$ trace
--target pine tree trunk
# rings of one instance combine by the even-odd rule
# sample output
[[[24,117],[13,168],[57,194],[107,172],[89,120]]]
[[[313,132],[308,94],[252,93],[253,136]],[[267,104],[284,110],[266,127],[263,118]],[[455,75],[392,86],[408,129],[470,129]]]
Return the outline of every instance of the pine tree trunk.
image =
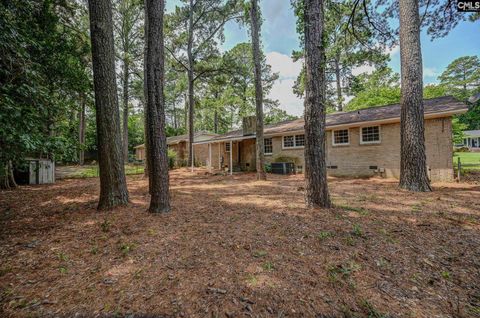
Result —
[[[110,0],[89,0],[90,27],[92,46],[92,56],[94,80],[98,149],[98,153],[100,176],[100,195],[98,209],[103,210],[128,203],[128,194],[125,176],[122,149],[118,101],[116,89],[113,30],[112,15],[112,8]]]
[[[420,23],[418,1],[414,0],[399,0],[400,24],[400,44],[401,66],[401,142],[400,187],[412,191],[426,192],[431,190],[427,173],[424,130],[423,80],[421,47],[420,40]]]
[[[214,133],[218,133],[218,111],[216,108],[214,111]]]
[[[257,0],[252,0],[250,13],[251,23],[252,49],[254,64],[255,86],[256,119],[256,167],[257,175],[256,173],[257,180],[266,180],[266,175],[264,161],[264,134],[263,111],[263,96],[261,71],[261,62],[260,39],[259,40],[260,32],[260,15]]]
[[[164,0],[146,0],[146,12],[148,24],[146,37],[147,43],[146,76],[147,82],[147,112],[146,143],[148,143],[148,151],[147,156],[149,179],[151,198],[149,212],[156,213],[170,212],[170,203],[167,146],[165,130],[164,80],[164,43],[163,32]]]
[[[343,112],[343,102],[341,82],[341,78],[340,63],[339,64],[340,58],[340,54],[337,54],[334,62],[335,64],[336,85],[337,97],[337,111],[341,112],[342,110]]]
[[[327,182],[326,159],[326,150],[325,145],[326,139],[325,84],[325,49],[323,45],[324,27],[324,21],[323,0],[305,0],[305,64],[306,68],[305,105],[305,172],[306,186],[305,199],[307,207],[322,207],[329,208],[331,205]]]
[[[188,31],[188,45],[187,49],[188,63],[188,69],[187,73],[188,81],[188,127],[189,142],[188,161],[188,166],[192,166],[193,158],[194,127],[194,74],[193,69],[194,65],[193,54],[193,23],[194,5],[193,0],[190,0],[189,14]]]
[[[148,147],[147,138],[148,116],[147,102],[148,96],[147,73],[147,60],[148,46],[148,42],[145,37],[144,46],[144,50],[143,55],[144,60],[143,66],[144,76],[143,81],[144,113],[144,177],[149,177],[148,156]],[[144,32],[145,36],[148,34],[148,15],[146,9],[146,0],[144,3],[145,7],[144,22]],[[151,193],[150,181],[149,183],[149,195]]]
[[[128,142],[128,128],[129,106],[128,104],[129,100],[129,65],[128,61],[126,57],[124,57],[123,66],[123,94],[123,131],[122,129],[123,137],[123,154],[125,163],[128,163],[129,158],[128,153],[129,155]]]
[[[85,98],[82,94],[81,99],[81,110],[79,114],[79,147],[80,145],[79,154],[79,165],[84,165],[85,157],[85,140],[86,120],[85,121],[86,103]]]

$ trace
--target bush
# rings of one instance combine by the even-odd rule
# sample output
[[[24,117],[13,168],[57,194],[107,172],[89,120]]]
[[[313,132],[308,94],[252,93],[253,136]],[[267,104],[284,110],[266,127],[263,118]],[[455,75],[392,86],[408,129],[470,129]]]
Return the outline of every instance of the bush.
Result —
[[[175,167],[177,153],[173,150],[172,149],[168,149],[168,154],[167,152],[168,158],[169,168],[172,169]]]
[[[470,149],[467,147],[463,146],[463,147],[458,148],[453,151],[457,152],[470,152]]]
[[[271,164],[267,163],[266,165],[265,163],[264,169],[265,167],[265,172],[270,173],[272,172],[272,169]]]

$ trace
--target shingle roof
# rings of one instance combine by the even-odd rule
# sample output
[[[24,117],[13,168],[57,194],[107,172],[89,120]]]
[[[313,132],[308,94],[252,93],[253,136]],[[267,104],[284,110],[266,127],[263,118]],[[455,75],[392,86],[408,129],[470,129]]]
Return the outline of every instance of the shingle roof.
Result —
[[[399,103],[383,106],[367,108],[354,111],[333,113],[327,115],[326,122],[327,128],[334,126],[345,125],[384,120],[396,119],[400,120],[401,107]],[[451,96],[442,97],[424,100],[424,111],[425,115],[431,115],[439,113],[463,113],[468,109],[467,105]],[[304,129],[304,118],[281,122],[271,125],[266,125],[264,129],[264,134],[268,136],[285,132],[300,131]],[[210,139],[211,141],[235,139],[243,137],[243,130],[239,129],[227,133]],[[253,135],[248,138],[254,138]]]
[[[467,130],[462,132],[464,133],[466,137],[480,137],[480,130]]]
[[[182,135],[167,137],[167,144],[169,145],[176,144],[183,141],[188,141],[188,134],[184,134]],[[199,131],[194,134],[194,140],[199,137],[204,136],[212,136],[210,137],[219,136],[216,134],[212,133],[203,131]],[[146,145],[142,144],[140,145],[133,147],[135,148],[142,148]]]

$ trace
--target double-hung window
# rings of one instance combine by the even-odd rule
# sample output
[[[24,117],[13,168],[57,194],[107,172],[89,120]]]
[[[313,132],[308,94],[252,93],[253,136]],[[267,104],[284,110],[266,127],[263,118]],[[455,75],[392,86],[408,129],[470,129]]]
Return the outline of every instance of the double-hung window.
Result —
[[[347,129],[344,129],[340,130],[334,130],[333,133],[333,145],[348,145],[349,143],[349,130]]]
[[[304,134],[300,134],[302,135],[295,135],[283,136],[283,148],[299,148],[304,147],[305,143],[305,138]]]
[[[371,144],[380,143],[381,139],[380,138],[380,126],[372,126],[368,127],[363,127],[361,128],[360,141],[361,144]]]
[[[225,152],[230,152],[231,148],[230,150],[230,144],[231,143],[227,142],[225,144]]]
[[[292,135],[290,136],[283,136],[283,148],[294,148],[295,146],[294,140],[294,136]]]
[[[264,153],[265,155],[269,155],[273,153],[273,149],[272,138],[265,138],[264,141]]]

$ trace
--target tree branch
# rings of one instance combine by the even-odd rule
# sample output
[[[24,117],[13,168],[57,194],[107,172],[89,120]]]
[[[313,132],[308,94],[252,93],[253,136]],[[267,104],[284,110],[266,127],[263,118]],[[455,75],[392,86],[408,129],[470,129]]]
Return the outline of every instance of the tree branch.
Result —
[[[170,50],[166,45],[165,48],[177,62],[178,63],[187,71],[190,69],[181,61],[176,57],[172,50]]]

